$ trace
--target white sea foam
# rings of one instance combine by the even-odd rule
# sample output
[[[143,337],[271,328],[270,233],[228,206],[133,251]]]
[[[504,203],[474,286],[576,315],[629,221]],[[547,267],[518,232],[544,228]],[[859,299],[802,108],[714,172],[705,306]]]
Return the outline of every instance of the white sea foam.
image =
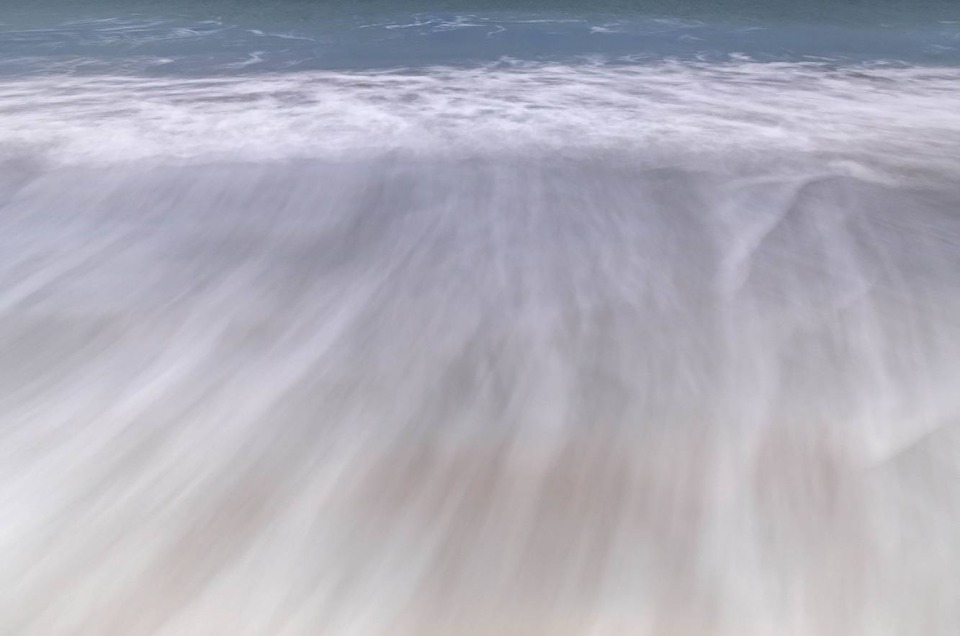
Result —
[[[502,64],[482,69],[379,73],[310,73],[232,78],[58,77],[6,79],[0,90],[0,633],[21,636],[573,636],[770,636],[954,636],[960,623],[959,487],[960,375],[960,102],[957,70],[742,64],[710,67]]]
[[[412,73],[312,73],[207,79],[112,77],[58,77],[6,80],[0,83],[0,148],[36,148],[54,163],[74,165],[105,164],[155,158],[205,161],[217,158],[247,159],[330,158],[402,150],[418,153],[468,153],[501,152],[532,147],[560,150],[599,148],[696,153],[772,150],[841,154],[862,151],[864,156],[954,162],[960,138],[960,72],[954,69],[872,68],[834,70],[819,64],[757,64],[748,62],[717,66],[676,64],[630,67],[599,65],[454,70],[442,69]]]

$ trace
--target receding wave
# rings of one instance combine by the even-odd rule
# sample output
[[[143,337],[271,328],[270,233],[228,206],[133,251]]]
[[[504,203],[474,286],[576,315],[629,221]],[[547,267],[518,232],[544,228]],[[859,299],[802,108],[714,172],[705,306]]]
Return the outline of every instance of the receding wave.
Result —
[[[631,67],[517,65],[513,68],[380,73],[319,72],[226,79],[107,77],[24,78],[0,82],[0,507],[0,631],[21,636],[523,634],[953,634],[960,621],[957,535],[960,347],[960,151],[960,72],[952,69],[739,64]]]

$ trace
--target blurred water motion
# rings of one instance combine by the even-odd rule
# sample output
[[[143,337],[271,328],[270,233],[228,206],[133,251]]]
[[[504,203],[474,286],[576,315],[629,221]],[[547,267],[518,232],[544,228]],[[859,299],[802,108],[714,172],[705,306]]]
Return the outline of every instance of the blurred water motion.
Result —
[[[13,636],[628,635],[954,635],[960,627],[960,149],[960,71],[949,68],[836,68],[825,64],[739,62],[716,66],[667,62],[644,66],[541,64],[415,72],[311,72],[234,78],[16,76],[0,83],[0,634]]]

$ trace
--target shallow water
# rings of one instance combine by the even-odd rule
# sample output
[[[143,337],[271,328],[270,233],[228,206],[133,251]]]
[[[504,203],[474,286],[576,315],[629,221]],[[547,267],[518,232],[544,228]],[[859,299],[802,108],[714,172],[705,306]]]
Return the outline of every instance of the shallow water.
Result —
[[[960,106],[957,28],[948,5],[929,4],[908,16],[892,3],[870,15],[853,5],[776,12],[774,5],[604,6],[589,14],[570,6],[396,7],[288,3],[272,9],[231,5],[40,7],[13,15],[0,33],[0,635],[644,634],[953,635],[960,626],[960,464]]]

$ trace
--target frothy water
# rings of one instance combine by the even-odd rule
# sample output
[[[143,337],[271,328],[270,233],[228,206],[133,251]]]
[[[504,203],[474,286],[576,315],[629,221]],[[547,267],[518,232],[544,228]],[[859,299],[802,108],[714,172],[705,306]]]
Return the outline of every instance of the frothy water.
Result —
[[[960,622],[960,399],[960,70],[950,65],[736,60],[489,60],[483,64],[278,72],[210,67],[201,73],[151,73],[130,56],[88,73],[45,53],[0,82],[0,633],[20,636],[273,635],[844,635],[955,634]]]

